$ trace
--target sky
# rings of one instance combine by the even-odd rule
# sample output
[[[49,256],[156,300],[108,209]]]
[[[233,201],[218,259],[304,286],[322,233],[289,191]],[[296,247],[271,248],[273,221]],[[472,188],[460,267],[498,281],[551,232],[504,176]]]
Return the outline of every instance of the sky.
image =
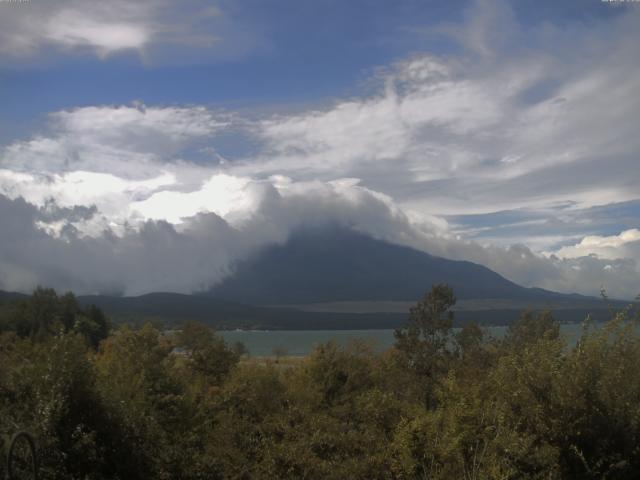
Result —
[[[640,292],[640,2],[588,0],[565,1],[297,0],[137,0],[0,0],[0,289],[27,292],[39,284],[82,293],[137,295],[154,291],[196,292],[208,289],[233,271],[233,263],[308,226],[342,225],[384,240],[448,258],[478,262],[522,285],[596,296],[603,287],[611,297],[632,299]]]

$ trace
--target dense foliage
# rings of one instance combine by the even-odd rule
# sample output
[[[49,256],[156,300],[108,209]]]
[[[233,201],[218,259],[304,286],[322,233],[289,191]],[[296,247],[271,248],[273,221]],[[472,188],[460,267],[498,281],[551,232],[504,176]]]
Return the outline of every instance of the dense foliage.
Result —
[[[103,314],[95,308],[81,309],[72,294],[57,296],[52,290],[38,289],[31,298],[0,305],[0,449],[6,450],[7,435],[20,429],[30,430],[37,440],[44,479],[210,479],[223,478],[346,479],[467,479],[640,478],[640,341],[635,310],[616,313],[606,325],[595,328],[587,322],[576,346],[568,346],[551,314],[524,313],[503,339],[489,339],[477,325],[452,330],[450,308],[456,300],[448,286],[437,285],[411,311],[407,327],[396,332],[396,348],[379,354],[368,344],[355,342],[344,349],[332,343],[320,345],[307,358],[250,359],[240,346],[231,347],[203,325],[186,323],[180,332],[163,332],[149,325],[137,329],[123,326],[111,331]]]

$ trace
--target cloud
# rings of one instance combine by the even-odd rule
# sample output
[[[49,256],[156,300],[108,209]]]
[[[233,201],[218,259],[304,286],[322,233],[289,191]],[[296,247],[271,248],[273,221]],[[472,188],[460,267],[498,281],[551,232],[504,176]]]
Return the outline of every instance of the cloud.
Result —
[[[170,161],[177,162],[184,149],[190,148],[199,141],[208,139],[230,127],[233,121],[231,115],[212,111],[202,106],[172,107],[148,107],[137,103],[131,106],[90,106],[57,112],[50,115],[51,134],[13,143],[0,150],[0,167],[20,171],[36,172],[40,174],[82,170],[115,174],[135,178],[155,176],[160,163]]]
[[[142,24],[113,22],[106,22],[95,17],[94,18],[73,10],[63,10],[52,18],[48,24],[43,40],[60,45],[67,48],[82,47],[84,46],[95,49],[100,56],[106,56],[122,50],[141,50],[150,40],[151,32]]]
[[[316,182],[297,184],[282,178],[268,182],[228,178],[211,179],[217,185],[225,181],[234,188],[256,192],[256,203],[252,205],[253,213],[236,222],[232,211],[224,218],[209,211],[182,218],[177,226],[166,221],[144,220],[117,233],[108,228],[100,232],[83,232],[76,227],[98,213],[95,209],[71,208],[64,209],[51,202],[40,208],[20,198],[13,199],[0,195],[0,211],[6,227],[0,234],[0,290],[28,290],[38,284],[52,285],[60,289],[72,289],[79,293],[121,293],[133,295],[154,291],[192,292],[207,289],[229,273],[235,260],[246,256],[262,246],[285,241],[290,233],[304,226],[339,225],[355,227],[384,237],[392,231],[397,235],[410,231],[406,218],[383,196],[348,182],[320,183]]]
[[[49,2],[32,2],[27,5],[9,5],[11,12],[4,6],[4,13],[0,22],[1,54],[20,57],[35,54],[43,47],[50,46],[68,50],[86,49],[104,57],[121,51],[132,50],[141,51],[153,37],[152,12],[160,6],[160,2],[129,2],[117,0],[108,3],[100,2],[81,2],[72,0]]]
[[[95,55],[102,59],[124,53],[135,53],[146,63],[171,63],[189,61],[193,58],[212,57],[226,58],[242,55],[266,43],[257,32],[253,32],[237,20],[206,0],[185,0],[178,3],[167,0],[111,0],[107,2],[95,0],[49,0],[27,2],[23,4],[12,2],[0,2],[0,58],[12,62],[31,59],[43,60],[45,54],[52,52],[69,55]]]
[[[440,215],[483,214],[511,208],[548,209],[571,201],[574,209],[636,199],[640,172],[637,167],[640,139],[633,130],[640,112],[640,65],[636,60],[636,46],[640,40],[637,25],[640,13],[637,9],[607,21],[571,25],[567,33],[550,25],[525,27],[517,23],[507,4],[481,1],[472,8],[466,23],[439,29],[441,34],[454,37],[463,47],[458,54],[445,56],[420,55],[398,62],[380,75],[380,91],[368,97],[337,101],[331,107],[289,115],[279,115],[263,120],[255,131],[265,144],[261,154],[238,167],[240,172],[286,173],[296,178],[330,178],[336,174],[361,178],[363,184],[387,193],[407,208]]]
[[[497,52],[505,49],[513,38],[518,35],[517,22],[514,14],[509,5],[501,0],[480,0],[473,3],[464,11],[464,21],[460,24],[440,25],[439,30],[452,38],[469,50],[481,56],[490,58],[495,56]],[[495,28],[498,24],[502,28]]]
[[[254,196],[260,193],[254,188],[247,188],[250,182],[248,179],[219,174],[213,176],[203,184],[199,190],[191,192],[169,191],[162,191],[155,193],[144,200],[133,202],[130,206],[131,211],[138,213],[146,219],[165,220],[175,224],[181,224],[183,218],[192,217],[201,212],[212,212],[225,217],[237,214],[244,215],[249,214],[255,205]]]
[[[228,260],[235,254],[246,253],[247,240],[234,234],[225,222],[212,213],[193,219],[185,233],[181,233],[165,222],[145,222],[136,229],[131,229],[118,236],[107,231],[95,237],[80,237],[72,227],[59,237],[53,236],[36,226],[35,220],[39,215],[38,209],[20,199],[12,200],[0,196],[0,208],[4,218],[11,222],[12,227],[1,234],[0,288],[12,290],[27,290],[38,284],[51,285],[61,289],[72,289],[78,292],[125,293],[142,293],[148,291],[189,291],[204,287],[213,279],[219,277]]]
[[[592,256],[603,259],[610,259],[614,260],[618,259],[631,258],[640,259],[640,230],[634,228],[622,232],[618,235],[605,236],[591,235],[585,236],[578,244],[563,247],[556,252],[556,255],[568,258],[577,258],[587,256]]]
[[[173,197],[185,201],[190,197],[181,193],[196,191],[213,172],[212,167],[180,159],[183,154],[193,156],[194,147],[206,144],[233,124],[232,115],[215,112],[200,106],[180,107],[147,107],[141,104],[130,106],[92,106],[57,112],[50,115],[50,132],[24,141],[15,142],[0,149],[0,192],[12,199],[21,197],[40,208],[52,199],[61,207],[96,206],[99,213],[83,224],[83,231],[99,232],[108,227],[118,231],[130,224],[136,224],[146,219],[169,219],[167,204],[161,200]],[[182,208],[181,216],[191,216],[202,210],[172,201],[169,208]],[[214,167],[219,163],[219,156],[205,153],[203,159],[213,159]],[[151,213],[154,208],[162,210],[162,215]]]
[[[538,287],[566,293],[578,293],[586,295],[598,295],[603,286],[613,298],[632,299],[639,293],[638,286],[640,278],[640,249],[620,251],[620,255],[613,258],[603,258],[593,254],[593,249],[585,249],[578,255],[564,256],[562,252],[542,254],[534,251],[528,246],[520,243],[503,246],[495,244],[481,244],[475,241],[435,236],[411,245],[435,255],[453,259],[470,261],[484,265],[513,281],[527,287]]]
[[[128,225],[134,225],[144,220],[131,211],[130,205],[135,199],[146,198],[162,187],[167,188],[177,181],[172,174],[166,172],[152,178],[139,180],[131,180],[111,174],[83,171],[77,171],[59,174],[35,174],[19,173],[8,170],[0,170],[0,193],[12,199],[22,198],[38,208],[53,208],[59,213],[73,211],[82,207],[92,209],[95,214],[87,218],[78,218],[74,226],[89,235],[102,232],[106,228],[119,232]],[[52,227],[52,231],[57,231],[59,227]]]

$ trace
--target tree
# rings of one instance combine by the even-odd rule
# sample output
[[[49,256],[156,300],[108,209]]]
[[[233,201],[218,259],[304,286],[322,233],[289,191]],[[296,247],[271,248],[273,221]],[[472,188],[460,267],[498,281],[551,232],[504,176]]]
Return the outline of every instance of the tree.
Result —
[[[484,338],[484,332],[476,322],[465,324],[455,336],[456,346],[460,357],[464,358],[474,354],[480,350],[482,346]]]
[[[232,345],[231,347],[232,351],[236,354],[239,359],[246,355],[248,357],[250,353],[246,346],[243,342],[239,341],[235,341]]]
[[[58,297],[58,314],[59,318],[62,323],[65,333],[69,332],[74,327],[77,316],[80,310],[75,296],[72,292],[68,292]]]
[[[189,364],[194,371],[202,375],[211,383],[218,386],[234,365],[236,365],[239,359],[239,355],[231,349],[227,345],[223,338],[217,335],[208,327],[202,324],[192,321],[188,321],[183,324],[182,330],[178,338],[178,345],[183,347],[187,350],[189,357]]]
[[[48,341],[51,337],[69,333],[76,333],[82,335],[93,348],[97,348],[99,342],[109,336],[110,324],[107,318],[99,308],[92,305],[83,310],[79,305],[75,296],[71,291],[59,296],[53,289],[37,287],[31,297],[13,302],[2,309],[5,312],[0,312],[0,330],[12,330],[20,337],[40,342]]]
[[[79,312],[74,316],[73,331],[82,335],[95,350],[99,345],[101,341],[107,338],[109,331],[109,323],[102,311],[98,307],[91,305],[83,312]]]
[[[456,304],[456,299],[451,288],[445,284],[436,284],[410,311],[408,326],[395,331],[396,347],[404,356],[408,367],[412,370],[423,380],[425,389],[425,401],[427,405],[431,405],[433,401],[433,391],[436,380],[447,368],[448,359],[450,355],[449,346],[451,342],[451,331],[453,320],[453,313],[450,308]]]
[[[504,345],[517,349],[521,348],[528,344],[534,343],[540,340],[553,340],[558,339],[560,332],[559,324],[552,315],[550,311],[546,311],[538,313],[534,313],[530,311],[525,311],[517,321],[511,324],[508,328],[504,338]]]
[[[188,413],[190,405],[185,399],[184,385],[172,375],[175,358],[171,354],[172,347],[168,340],[148,323],[137,331],[123,326],[101,344],[98,352],[92,360],[96,376],[96,388],[100,397],[115,418],[119,419],[123,432],[123,438],[135,452],[137,459],[137,466],[127,465],[130,472],[128,478],[178,478],[168,473],[182,470],[187,460],[185,452],[181,453],[183,434],[194,426]]]
[[[48,288],[37,287],[34,291],[32,295],[27,301],[24,313],[26,314],[26,322],[28,326],[28,335],[33,339],[41,340],[53,332],[55,322],[58,318],[59,308],[58,298],[55,290]]]

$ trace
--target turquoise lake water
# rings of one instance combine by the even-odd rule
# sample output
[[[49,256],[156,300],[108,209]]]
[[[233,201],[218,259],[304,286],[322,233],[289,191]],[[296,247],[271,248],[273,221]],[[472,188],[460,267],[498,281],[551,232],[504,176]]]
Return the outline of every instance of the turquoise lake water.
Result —
[[[228,342],[240,341],[245,344],[251,356],[271,356],[276,347],[283,347],[289,356],[304,356],[311,352],[316,345],[326,342],[332,339],[341,345],[345,345],[356,339],[371,341],[378,350],[384,350],[392,346],[394,342],[393,329],[386,330],[318,330],[296,331],[222,331],[218,332]],[[579,337],[582,329],[581,324],[563,324],[560,331],[565,335],[569,344],[574,344]],[[506,327],[488,327],[484,329],[493,338],[500,338],[505,334]]]

